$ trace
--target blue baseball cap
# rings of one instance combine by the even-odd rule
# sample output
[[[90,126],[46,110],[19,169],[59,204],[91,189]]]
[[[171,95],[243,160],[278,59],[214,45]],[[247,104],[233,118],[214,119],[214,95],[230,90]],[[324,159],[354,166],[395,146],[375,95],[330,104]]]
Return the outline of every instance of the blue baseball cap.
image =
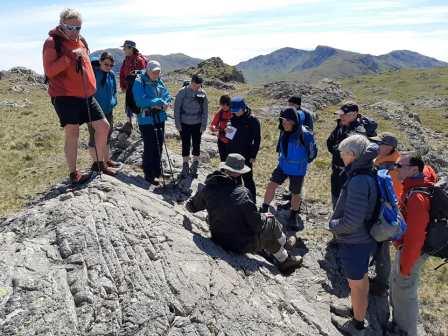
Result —
[[[236,96],[231,98],[230,110],[232,113],[236,113],[241,111],[242,110],[246,109],[247,106],[245,102],[243,97],[239,96]]]

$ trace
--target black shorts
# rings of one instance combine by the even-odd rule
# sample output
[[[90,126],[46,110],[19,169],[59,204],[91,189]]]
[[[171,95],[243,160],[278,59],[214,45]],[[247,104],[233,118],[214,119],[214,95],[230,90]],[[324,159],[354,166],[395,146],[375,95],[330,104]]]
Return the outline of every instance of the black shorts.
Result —
[[[110,126],[107,139],[107,144],[110,144],[110,139],[113,129],[113,113],[107,113],[109,114],[105,114],[105,118],[106,118]],[[88,147],[94,147],[95,142],[94,137],[94,131],[93,127],[90,126],[92,125],[88,125],[89,137]]]
[[[289,191],[293,194],[301,194],[301,192],[303,185],[304,180],[304,176],[293,176],[289,175],[289,176],[284,173],[281,168],[277,166],[273,172],[271,177],[271,181],[275,183],[280,185],[283,184],[286,179],[289,178]]]
[[[96,121],[105,118],[104,114],[100,106],[94,97],[87,98],[88,104],[86,103],[86,99],[77,97],[67,96],[52,97],[52,103],[59,118],[61,127],[65,127],[65,125],[70,124],[81,125],[84,123],[89,122],[89,114],[88,116],[87,104],[89,107],[91,117],[91,121]]]

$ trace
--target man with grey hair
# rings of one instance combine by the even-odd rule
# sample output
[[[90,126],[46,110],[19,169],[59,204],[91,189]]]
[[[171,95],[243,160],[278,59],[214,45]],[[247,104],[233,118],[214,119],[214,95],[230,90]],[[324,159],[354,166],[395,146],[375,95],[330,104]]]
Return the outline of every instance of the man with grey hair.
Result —
[[[350,335],[364,335],[366,327],[364,322],[368,304],[369,283],[367,274],[370,258],[374,254],[377,245],[369,233],[370,226],[373,219],[377,202],[378,193],[373,165],[373,161],[378,152],[378,145],[370,143],[368,139],[362,135],[357,134],[348,137],[339,144],[340,155],[345,167],[345,172],[347,179],[342,188],[329,224],[330,231],[334,234],[342,267],[347,278],[351,291],[351,307],[345,307],[332,306],[331,309],[334,314],[332,320],[335,325],[342,333]]]
[[[212,240],[227,250],[237,253],[246,253],[267,251],[273,258],[281,273],[287,275],[291,273],[302,264],[302,258],[293,256],[288,253],[286,248],[292,248],[297,240],[294,235],[287,239],[279,224],[271,214],[260,214],[253,200],[250,191],[245,187],[241,185],[240,176],[251,170],[245,163],[245,159],[241,154],[232,153],[227,156],[226,162],[221,162],[220,169],[207,176],[205,183],[205,187],[198,191],[186,204],[186,209],[193,213],[206,209],[208,213],[208,219]]]
[[[94,72],[90,63],[88,46],[85,40],[80,34],[82,23],[81,13],[74,9],[66,9],[61,12],[59,25],[49,32],[49,36],[43,45],[43,63],[45,74],[48,80],[48,92],[65,134],[65,154],[69,171],[70,182],[75,185],[85,182],[90,178],[90,174],[83,174],[76,169],[79,132],[79,127],[84,123],[89,123],[94,130],[95,148],[96,157],[91,170],[100,171],[110,175],[115,175],[116,171],[106,165],[107,158],[103,157],[106,150],[109,125],[99,105],[94,96],[96,89],[96,82]]]

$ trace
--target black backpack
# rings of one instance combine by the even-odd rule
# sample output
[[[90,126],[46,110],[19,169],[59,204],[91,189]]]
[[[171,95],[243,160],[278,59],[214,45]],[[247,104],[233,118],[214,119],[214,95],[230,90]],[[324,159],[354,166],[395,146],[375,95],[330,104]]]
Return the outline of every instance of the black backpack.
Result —
[[[125,95],[125,103],[127,107],[131,110],[133,114],[138,114],[140,113],[140,109],[136,104],[133,93],[132,89],[137,75],[129,75],[125,78],[128,84]],[[142,80],[143,85],[145,85],[144,81]]]
[[[63,43],[62,37],[61,37],[57,35],[55,36],[53,36],[54,46],[58,59],[59,58],[62,56],[62,41]],[[85,48],[89,51],[88,43],[87,42],[83,36],[79,36],[80,40],[83,44]],[[45,75],[44,83],[47,84],[48,84],[49,80],[47,76]]]
[[[407,197],[408,198],[415,192],[426,194],[430,197],[431,204],[430,215],[430,221],[427,228],[425,243],[423,248],[423,252],[431,256],[443,258],[448,263],[448,178],[442,179],[432,187],[418,187],[413,189],[408,192]]]

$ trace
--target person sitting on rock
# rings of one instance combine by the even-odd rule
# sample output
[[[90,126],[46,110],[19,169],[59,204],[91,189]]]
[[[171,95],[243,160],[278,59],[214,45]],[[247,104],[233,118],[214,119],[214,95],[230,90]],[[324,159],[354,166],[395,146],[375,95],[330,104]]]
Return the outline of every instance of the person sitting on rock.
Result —
[[[97,86],[95,97],[101,107],[106,118],[109,123],[110,127],[107,140],[106,152],[104,153],[105,163],[109,168],[116,169],[120,168],[122,164],[111,159],[110,139],[113,128],[113,110],[117,103],[117,86],[115,74],[112,70],[114,63],[113,55],[108,52],[102,52],[98,61],[92,59],[93,70],[94,70]],[[90,137],[89,142],[89,151],[92,158],[96,157],[94,146],[94,129],[89,125],[89,133]]]
[[[296,95],[292,96],[288,99],[288,105],[296,109],[298,114],[298,117],[302,125],[307,127],[311,130],[313,131],[314,127],[313,118],[312,113],[303,107],[301,105],[302,100],[300,96]]]
[[[359,108],[357,104],[353,102],[345,102],[335,114],[338,116],[337,125],[330,135],[327,140],[327,146],[328,150],[332,156],[331,192],[333,208],[334,208],[342,187],[347,179],[343,162],[338,149],[339,144],[347,137],[354,133],[362,134],[368,137],[376,136],[377,122],[363,116],[359,112]]]
[[[314,135],[305,127],[300,123],[297,112],[295,108],[287,108],[281,111],[279,128],[281,132],[277,147],[277,151],[279,154],[279,162],[272,174],[271,180],[266,189],[264,200],[261,210],[263,212],[269,212],[269,205],[274,198],[276,189],[287,179],[289,179],[289,189],[292,195],[291,200],[291,206],[288,224],[291,229],[298,231],[303,229],[303,221],[299,218],[299,213],[301,202],[301,193],[310,157],[314,158],[317,153],[317,148],[314,141]]]
[[[240,184],[240,176],[251,169],[245,165],[245,159],[241,154],[232,153],[227,156],[226,161],[220,163],[220,169],[207,176],[204,187],[195,194],[186,204],[186,209],[193,213],[206,209],[208,213],[208,223],[210,227],[212,240],[226,250],[241,254],[246,253],[266,251],[273,255],[281,273],[288,274],[292,272],[302,264],[302,257],[291,256],[284,247],[292,248],[296,241],[294,235],[287,239],[280,226],[273,216],[259,213],[248,189]]]
[[[261,138],[261,133],[260,122],[252,113],[250,108],[246,104],[244,98],[240,96],[232,97],[230,109],[233,115],[230,120],[232,133],[227,134],[230,139],[228,146],[228,153],[240,153],[246,160],[245,164],[252,169],[242,175],[242,180],[251,193],[254,202],[256,198],[256,187],[253,176],[253,169],[260,146]]]
[[[167,118],[166,110],[171,102],[172,98],[169,93],[168,89],[163,81],[160,77],[161,69],[160,63],[156,61],[150,61],[144,74],[137,75],[133,87],[133,94],[136,104],[141,110],[137,117],[137,121],[140,129],[143,140],[143,169],[146,181],[154,185],[159,185],[158,178],[162,175],[161,156],[164,140],[164,136],[165,122]]]
[[[218,149],[220,157],[220,161],[224,162],[227,156],[228,152],[227,146],[230,141],[227,135],[226,131],[228,128],[232,114],[230,111],[231,98],[227,95],[221,96],[219,101],[220,109],[215,115],[211,123],[210,127],[210,131],[217,134],[218,138]]]
[[[366,327],[364,319],[367,311],[369,287],[368,270],[370,259],[376,251],[377,243],[369,233],[375,210],[378,195],[377,184],[374,174],[373,161],[378,153],[378,145],[371,143],[364,135],[356,134],[345,139],[339,144],[339,148],[347,176],[347,180],[342,188],[329,224],[330,231],[334,234],[340,260],[351,291],[351,307],[341,306],[331,306],[333,314],[332,321],[341,332],[347,335],[364,335]]]
[[[189,175],[196,177],[199,164],[200,149],[202,133],[206,130],[208,119],[208,101],[206,93],[202,88],[203,78],[196,74],[192,76],[190,84],[180,89],[175,98],[174,115],[176,128],[180,133],[182,144],[183,167],[181,175],[185,177]],[[193,156],[193,161],[189,167],[190,157],[190,152]],[[193,148],[191,149],[191,143]]]

